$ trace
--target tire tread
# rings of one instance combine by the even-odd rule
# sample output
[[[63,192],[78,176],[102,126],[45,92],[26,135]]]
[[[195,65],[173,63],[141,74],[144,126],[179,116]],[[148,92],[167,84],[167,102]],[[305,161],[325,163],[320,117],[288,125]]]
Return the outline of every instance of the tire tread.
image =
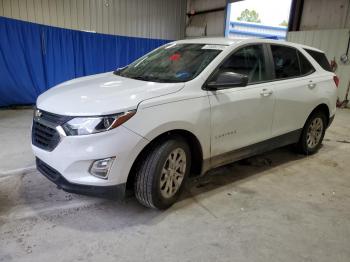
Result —
[[[151,171],[152,167],[156,164],[157,158],[158,160],[162,151],[162,147],[166,147],[166,143],[163,144],[159,144],[155,145],[149,153],[143,159],[140,166],[137,171],[136,175],[135,184],[135,195],[141,204],[147,207],[155,208],[154,201],[152,197],[152,188],[153,176]]]

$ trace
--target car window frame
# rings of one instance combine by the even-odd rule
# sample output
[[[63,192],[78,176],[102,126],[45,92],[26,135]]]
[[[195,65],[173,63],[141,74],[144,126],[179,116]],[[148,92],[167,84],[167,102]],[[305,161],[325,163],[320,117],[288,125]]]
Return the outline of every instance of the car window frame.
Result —
[[[275,43],[268,43],[267,45],[268,47],[270,63],[272,70],[273,79],[270,81],[272,82],[288,80],[293,79],[300,78],[312,75],[313,74],[317,71],[316,70],[314,66],[306,56],[297,48],[292,46]],[[301,66],[299,57],[299,53],[304,56],[305,59],[309,62],[312,67],[313,71],[309,73],[296,76],[289,77],[283,78],[276,78],[275,69],[275,65],[273,57],[271,45],[272,47],[273,45],[276,46],[280,46],[296,50],[297,57],[298,59],[299,68],[301,71]]]
[[[267,75],[269,79],[267,80],[255,82],[248,83],[246,87],[253,85],[261,84],[270,82],[273,78],[273,72],[271,65],[268,49],[268,44],[266,43],[248,43],[238,47],[233,50],[228,54],[226,56],[216,67],[210,74],[202,86],[202,89],[208,91],[207,84],[218,72],[220,68],[225,62],[229,60],[232,55],[244,48],[252,46],[262,46],[263,51],[264,61],[266,71],[266,75]],[[229,90],[232,88],[238,88],[236,87],[231,87],[226,89]],[[212,91],[214,90],[209,90]]]
[[[313,65],[310,61],[301,51],[297,49],[298,60],[299,62],[300,70],[302,71],[300,56],[304,57],[304,59],[308,62],[312,69],[311,72],[310,72],[306,74],[301,75],[301,77],[313,74],[316,70]]]
[[[328,72],[334,73],[332,69],[328,59],[326,53],[320,50],[316,50],[309,48],[306,47],[302,49],[316,62],[317,66],[318,65],[324,70]],[[327,62],[327,68],[324,68],[321,64],[312,54],[313,53],[317,53],[323,55]]]

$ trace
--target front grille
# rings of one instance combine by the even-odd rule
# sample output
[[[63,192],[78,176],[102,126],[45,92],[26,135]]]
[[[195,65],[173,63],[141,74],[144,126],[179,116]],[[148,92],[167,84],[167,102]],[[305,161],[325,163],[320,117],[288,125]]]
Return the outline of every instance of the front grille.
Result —
[[[58,126],[63,124],[73,118],[68,116],[63,116],[50,113],[41,110],[41,115],[39,119],[34,117],[33,121],[32,136],[32,144],[38,147],[47,151],[51,151],[57,146],[60,141],[60,136],[56,128]]]
[[[39,172],[41,173],[49,179],[54,182],[58,180],[61,176],[60,173],[45,163],[38,158],[36,158],[36,165]]]
[[[60,140],[60,136],[56,129],[47,126],[40,123],[36,121],[33,121],[32,138],[32,144],[40,148],[48,151],[52,151],[58,144]]]

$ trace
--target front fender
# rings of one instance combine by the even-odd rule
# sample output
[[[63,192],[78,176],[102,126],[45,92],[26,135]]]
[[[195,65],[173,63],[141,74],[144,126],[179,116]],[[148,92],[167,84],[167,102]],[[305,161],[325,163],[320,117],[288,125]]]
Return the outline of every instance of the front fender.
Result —
[[[150,141],[162,134],[174,130],[184,130],[189,132],[196,136],[202,147],[203,153],[203,158],[210,158],[210,108],[207,96],[199,97],[153,106],[139,109],[135,115],[123,125],[126,127]]]

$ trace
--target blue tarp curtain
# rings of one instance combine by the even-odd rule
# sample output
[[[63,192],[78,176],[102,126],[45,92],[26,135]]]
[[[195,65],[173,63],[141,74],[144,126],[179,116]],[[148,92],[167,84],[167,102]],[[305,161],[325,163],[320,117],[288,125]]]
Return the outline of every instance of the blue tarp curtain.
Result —
[[[38,95],[61,82],[77,77],[110,71],[126,65],[151,50],[168,42],[169,40],[151,39],[91,33],[42,25],[6,18],[0,16],[0,106],[34,104]]]

